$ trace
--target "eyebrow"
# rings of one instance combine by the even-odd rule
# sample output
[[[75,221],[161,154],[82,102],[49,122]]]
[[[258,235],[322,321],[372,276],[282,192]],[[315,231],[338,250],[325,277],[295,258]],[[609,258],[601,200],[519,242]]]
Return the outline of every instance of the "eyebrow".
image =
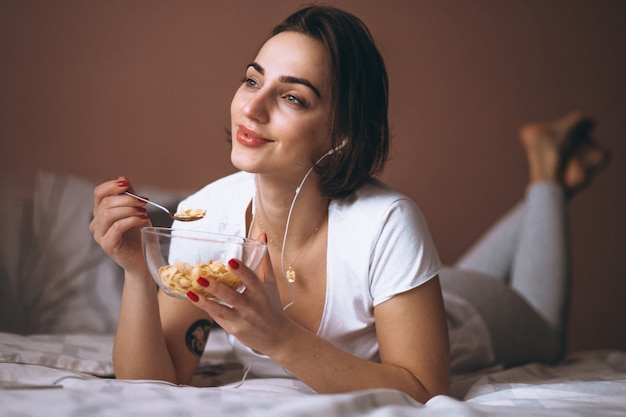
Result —
[[[321,95],[319,91],[309,80],[302,78],[291,76],[284,75],[286,76],[280,76],[279,80],[284,83],[288,83],[299,84],[306,86],[312,90],[320,99]],[[253,63],[248,64],[246,68],[253,68],[262,75],[266,74],[265,73],[265,69],[259,64],[255,62],[251,62]]]

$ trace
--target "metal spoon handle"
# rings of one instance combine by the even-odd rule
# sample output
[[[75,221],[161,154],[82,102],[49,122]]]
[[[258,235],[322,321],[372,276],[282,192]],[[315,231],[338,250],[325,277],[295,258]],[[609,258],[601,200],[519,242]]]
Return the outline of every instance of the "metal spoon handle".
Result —
[[[142,201],[152,205],[158,208],[159,208],[165,212],[173,218],[173,217],[169,210],[163,206],[160,205],[142,197],[136,195],[125,190],[124,194],[128,195]]]

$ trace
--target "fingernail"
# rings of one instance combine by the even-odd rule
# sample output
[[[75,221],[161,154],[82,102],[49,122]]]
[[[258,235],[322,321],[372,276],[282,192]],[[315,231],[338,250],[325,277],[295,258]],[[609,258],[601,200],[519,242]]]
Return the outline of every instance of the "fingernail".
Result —
[[[193,292],[191,291],[190,291],[186,294],[189,299],[194,302],[198,302],[199,300],[199,296]]]
[[[207,279],[203,277],[199,277],[197,280],[198,284],[202,286],[203,287],[208,287],[210,283]]]
[[[148,211],[143,207],[136,207],[136,210],[143,213],[145,213]]]
[[[141,215],[138,217],[144,220],[146,220],[150,218],[148,215],[144,214],[142,215]]]
[[[234,259],[230,259],[228,262],[229,267],[234,270],[237,270],[239,267],[239,263]]]
[[[117,182],[117,185],[120,187],[128,187],[130,185],[129,181],[123,180],[121,180]]]

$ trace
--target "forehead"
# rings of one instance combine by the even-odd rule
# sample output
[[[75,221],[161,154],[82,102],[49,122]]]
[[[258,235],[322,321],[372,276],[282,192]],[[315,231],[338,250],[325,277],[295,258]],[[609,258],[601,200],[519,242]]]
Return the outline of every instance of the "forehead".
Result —
[[[269,39],[259,51],[255,60],[259,64],[264,68],[267,76],[290,76],[307,79],[320,88],[327,88],[329,81],[328,60],[322,44],[315,39],[307,35],[295,32],[282,32]]]

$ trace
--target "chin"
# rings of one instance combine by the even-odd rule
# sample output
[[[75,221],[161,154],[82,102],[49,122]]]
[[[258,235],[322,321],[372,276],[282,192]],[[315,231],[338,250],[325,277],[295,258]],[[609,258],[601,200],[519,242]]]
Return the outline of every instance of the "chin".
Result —
[[[246,157],[239,152],[238,153],[234,149],[231,153],[231,162],[234,167],[239,170],[247,172],[254,173],[258,172],[258,161],[252,158]]]

